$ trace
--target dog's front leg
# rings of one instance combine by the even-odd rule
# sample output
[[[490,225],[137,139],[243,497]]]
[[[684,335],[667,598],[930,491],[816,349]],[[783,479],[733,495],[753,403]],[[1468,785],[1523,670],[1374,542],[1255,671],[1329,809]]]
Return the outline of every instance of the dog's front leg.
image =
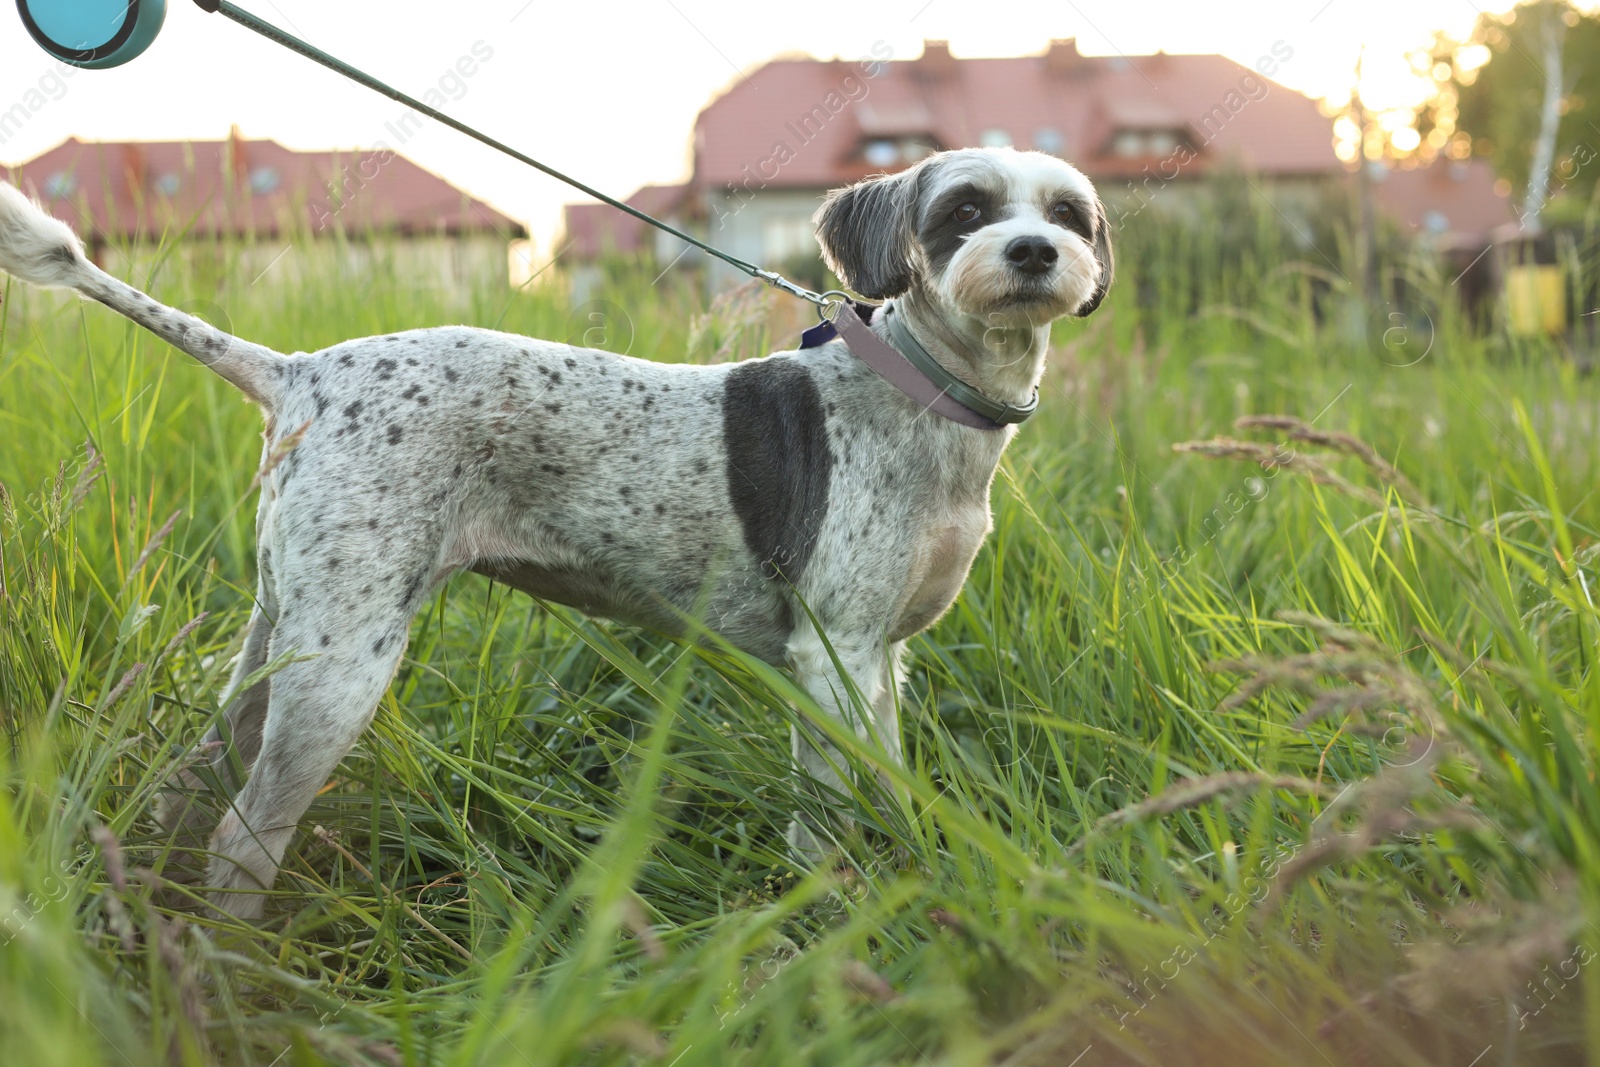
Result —
[[[879,746],[896,764],[903,763],[897,701],[898,667],[905,642],[886,643],[882,634],[830,634],[826,641],[808,624],[789,644],[789,663],[799,682],[818,703],[864,741]],[[791,730],[792,756],[805,786],[824,790],[820,798],[838,805],[850,796],[849,786],[842,774],[847,764],[841,751],[818,731],[797,726]],[[797,812],[787,834],[795,859],[815,865],[832,849],[833,827],[815,825]],[[899,792],[885,782],[884,797],[896,796]]]

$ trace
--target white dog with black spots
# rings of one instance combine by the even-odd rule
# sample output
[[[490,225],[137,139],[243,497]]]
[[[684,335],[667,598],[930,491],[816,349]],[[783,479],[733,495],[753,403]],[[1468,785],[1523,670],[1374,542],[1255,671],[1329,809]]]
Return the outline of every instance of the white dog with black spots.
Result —
[[[899,759],[896,680],[907,639],[932,625],[952,604],[991,525],[988,493],[1000,456],[1016,428],[976,429],[933,415],[858,360],[843,341],[724,366],[671,365],[458,325],[347,341],[317,352],[286,355],[231,336],[148,297],[93,265],[75,235],[12,187],[0,184],[0,269],[34,285],[70,288],[117,311],[208,366],[264,409],[267,431],[257,525],[258,593],[219,725],[207,739],[229,738],[249,775],[214,831],[209,879],[214,907],[255,919],[299,819],[368,724],[401,659],[414,614],[449,575],[467,569],[581,611],[682,635],[690,616],[756,657],[788,667],[820,704]],[[988,148],[937,153],[907,170],[833,192],[815,216],[822,253],[845,286],[887,303],[942,367],[990,398],[1020,406],[1032,397],[1043,372],[1051,321],[1098,307],[1113,274],[1105,214],[1089,179],[1065,162],[1041,153]],[[844,790],[839,754],[823,740],[795,734],[794,759],[811,788]],[[199,779],[186,772],[164,814],[173,826],[193,818]],[[789,832],[798,855],[817,858],[833,829],[796,822]],[[293,651],[306,655],[246,691],[237,686],[271,658]],[[205,757],[223,774],[228,758],[214,744]],[[838,672],[841,665],[861,699],[854,704]]]

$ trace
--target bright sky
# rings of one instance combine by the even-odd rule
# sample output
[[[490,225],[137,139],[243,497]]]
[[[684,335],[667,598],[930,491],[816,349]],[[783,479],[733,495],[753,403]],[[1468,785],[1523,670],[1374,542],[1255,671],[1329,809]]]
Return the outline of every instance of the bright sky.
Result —
[[[701,106],[744,72],[783,52],[858,60],[884,41],[897,59],[916,57],[924,38],[948,39],[956,56],[1018,55],[1040,52],[1052,38],[1076,37],[1085,53],[1219,52],[1249,66],[1281,41],[1294,51],[1276,80],[1313,96],[1346,95],[1361,45],[1366,42],[1369,103],[1403,105],[1414,92],[1404,55],[1440,27],[1464,35],[1480,9],[1504,10],[1512,0],[986,0],[867,0],[847,5],[729,0],[631,0],[625,3],[511,0],[424,4],[415,0],[242,0],[240,5],[416,96],[440,84],[454,98],[442,109],[616,196],[645,184],[686,178],[693,121]],[[401,144],[384,128],[403,113],[399,106],[184,0],[170,0],[166,25],[150,51],[123,67],[52,81],[53,63],[27,36],[11,3],[0,4],[0,114],[45,82],[47,102],[0,143],[0,163],[18,164],[72,135],[91,140],[219,139],[236,123],[247,137],[270,138],[300,149],[365,147],[384,140],[415,161],[527,223],[543,246],[557,229],[561,203],[582,198],[554,181],[434,123]],[[493,51],[469,79],[454,74],[455,65],[477,45]]]

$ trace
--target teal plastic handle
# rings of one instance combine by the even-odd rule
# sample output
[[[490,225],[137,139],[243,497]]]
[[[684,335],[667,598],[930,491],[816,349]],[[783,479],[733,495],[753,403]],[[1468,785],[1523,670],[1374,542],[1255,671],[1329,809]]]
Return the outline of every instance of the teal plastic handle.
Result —
[[[166,0],[16,0],[23,24],[33,38],[47,53],[69,64],[88,69],[102,69],[121,65],[143,53],[155,39],[163,24],[166,11]]]

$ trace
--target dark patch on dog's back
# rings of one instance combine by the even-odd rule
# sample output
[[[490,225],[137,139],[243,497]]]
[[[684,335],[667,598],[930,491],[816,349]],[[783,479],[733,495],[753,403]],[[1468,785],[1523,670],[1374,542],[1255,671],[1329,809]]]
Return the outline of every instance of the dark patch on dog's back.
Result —
[[[762,359],[743,363],[730,373],[722,403],[730,499],[742,526],[745,543],[768,577],[781,575],[791,583],[798,581],[813,549],[826,511],[833,456],[828,447],[824,413],[818,389],[805,368],[792,359]]]

